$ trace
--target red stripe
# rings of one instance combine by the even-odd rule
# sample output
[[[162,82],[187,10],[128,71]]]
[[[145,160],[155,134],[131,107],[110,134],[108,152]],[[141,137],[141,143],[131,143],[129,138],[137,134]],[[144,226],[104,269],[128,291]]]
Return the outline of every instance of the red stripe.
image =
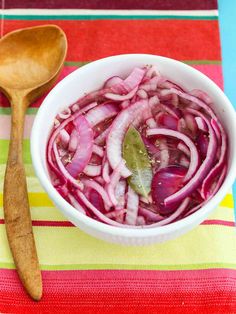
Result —
[[[6,1],[5,8],[45,8],[49,9],[60,8],[73,8],[77,9],[81,8],[92,9],[146,9],[169,10],[202,10],[217,9],[217,0],[193,0],[170,0],[166,1],[160,0],[150,0],[146,1],[128,0],[121,0],[117,1],[107,0],[72,0],[68,1],[64,0],[58,0],[54,1],[48,0],[40,1],[42,0],[24,0],[22,3],[22,0],[12,0],[10,1]]]
[[[0,311],[6,313],[96,313],[149,313],[189,313],[194,312],[205,313],[236,313],[236,270],[223,269],[219,270],[210,269],[208,270],[186,271],[116,271],[112,270],[104,271],[42,271],[43,278],[44,290],[43,299],[37,303],[30,300],[24,292],[22,287],[19,283],[15,270],[0,270]]]
[[[64,29],[68,39],[69,49],[67,57],[68,61],[86,60],[94,60],[115,54],[132,53],[148,53],[166,56],[181,60],[221,60],[218,21],[182,20],[122,20],[70,21],[38,21],[6,20],[4,23],[4,30],[6,33],[15,29],[50,23],[56,24]]]
[[[52,227],[75,227],[71,222],[67,221],[56,221],[38,220],[32,220],[32,224],[33,226]],[[216,220],[206,220],[200,224],[203,225],[218,225],[230,227],[235,227],[235,222],[231,221],[219,220],[214,219]],[[4,219],[0,219],[0,224],[5,224]]]
[[[52,227],[75,227],[71,222],[67,221],[54,221],[38,220],[32,220],[32,225],[35,226]],[[0,219],[0,224],[5,224],[5,223],[4,219]]]
[[[235,227],[235,222],[233,221],[216,220],[215,220],[214,219],[210,220],[206,220],[201,224],[204,225],[220,225],[224,226]]]
[[[32,223],[33,226],[37,226],[52,227],[75,227],[71,222],[67,221],[49,221],[33,220]]]

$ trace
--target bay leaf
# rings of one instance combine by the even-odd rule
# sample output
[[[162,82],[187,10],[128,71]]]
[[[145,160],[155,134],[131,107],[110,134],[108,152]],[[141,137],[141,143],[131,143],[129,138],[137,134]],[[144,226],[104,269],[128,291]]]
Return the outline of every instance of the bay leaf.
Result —
[[[128,130],[125,136],[123,144],[123,157],[126,162],[126,165],[133,174],[128,178],[128,182],[131,187],[139,194],[145,197],[147,197],[151,189],[151,182],[153,177],[151,163],[148,154],[147,150],[140,134],[132,125]]]

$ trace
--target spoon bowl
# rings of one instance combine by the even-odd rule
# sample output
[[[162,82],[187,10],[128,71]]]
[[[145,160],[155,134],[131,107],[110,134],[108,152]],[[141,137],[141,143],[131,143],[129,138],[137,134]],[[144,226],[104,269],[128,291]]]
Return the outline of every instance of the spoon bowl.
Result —
[[[41,26],[18,30],[8,34],[0,40],[0,89],[8,98],[11,104],[12,109],[10,142],[4,184],[3,204],[6,229],[9,244],[18,274],[25,289],[34,300],[39,300],[42,295],[42,281],[32,227],[25,174],[22,155],[22,144],[25,112],[28,106],[36,99],[52,87],[63,65],[67,49],[67,42],[65,34],[59,27],[52,25]]]

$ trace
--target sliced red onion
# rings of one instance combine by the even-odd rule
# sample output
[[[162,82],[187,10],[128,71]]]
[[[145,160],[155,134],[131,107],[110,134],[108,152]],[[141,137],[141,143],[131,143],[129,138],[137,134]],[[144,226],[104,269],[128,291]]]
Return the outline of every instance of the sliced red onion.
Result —
[[[110,169],[109,162],[106,160],[103,166],[102,171],[102,176],[104,180],[106,183],[110,183],[110,173],[109,175]]]
[[[212,101],[210,97],[204,92],[200,90],[196,89],[195,89],[191,91],[190,94],[198,98],[204,102],[208,105],[211,105],[212,103]]]
[[[106,190],[107,192],[110,198],[110,199],[114,206],[117,206],[118,204],[118,202],[115,195],[115,190],[116,186],[118,183],[121,177],[121,172],[124,166],[124,162],[122,159],[121,161],[117,167],[114,170],[111,176],[110,177],[110,181],[108,185],[107,183]]]
[[[122,94],[127,92],[123,85],[123,79],[122,79],[118,76],[114,76],[110,78],[105,82],[104,87],[105,88],[111,88],[112,91],[116,93],[120,93]]]
[[[155,120],[153,119],[155,118],[150,118],[146,120],[146,124],[151,128],[156,128],[157,126],[157,124]]]
[[[227,138],[225,133],[222,133],[222,141],[220,155],[218,163],[213,167],[207,176],[204,180],[202,185],[201,194],[204,199],[206,199],[211,196],[210,185],[211,187],[212,182],[219,174],[222,169],[225,165],[226,154],[227,148]],[[212,127],[215,123],[216,125],[216,122],[217,121],[213,120],[211,122]]]
[[[97,191],[102,198],[104,202],[108,207],[108,208],[112,207],[112,204],[108,195],[104,188],[99,184],[96,182],[92,180],[83,180],[84,185],[87,187],[89,187]]]
[[[224,136],[226,141],[226,135],[221,125],[219,125],[219,123],[215,121],[217,120],[213,119],[212,122],[213,122],[212,125],[213,129],[215,132],[217,139],[219,145],[222,145],[222,137],[223,134],[223,138]],[[221,132],[222,134],[221,136]]]
[[[154,212],[142,206],[139,206],[139,214],[143,215],[149,223],[150,222],[158,222],[164,219],[165,218],[157,213],[154,213]]]
[[[159,104],[160,103],[159,99],[157,95],[150,97],[148,101],[149,101],[149,106],[152,107],[153,107]]]
[[[183,98],[184,99],[197,104],[198,106],[202,108],[215,120],[216,120],[219,125],[220,125],[219,121],[212,109],[207,104],[196,97],[180,91],[181,90],[174,89],[176,88],[171,88],[169,91],[170,94],[174,93]],[[190,109],[189,107],[188,109]]]
[[[150,225],[145,226],[146,228],[150,228],[160,226],[158,227],[166,225],[172,222],[178,218],[187,208],[190,202],[190,197],[189,199],[188,197],[184,199],[181,204],[174,213],[169,216],[169,217],[162,220],[158,222],[154,223]]]
[[[75,152],[77,148],[79,139],[78,137],[78,133],[76,129],[73,129],[73,130],[70,136],[69,141],[68,151],[71,152]]]
[[[196,140],[196,145],[197,143],[198,150],[202,159],[205,159],[206,156],[209,143],[209,136],[207,134],[201,133],[200,133]]]
[[[64,111],[59,113],[58,116],[59,118],[64,120],[70,117],[71,116],[71,112],[70,108],[66,108]]]
[[[86,175],[91,177],[95,177],[100,175],[102,170],[101,165],[87,165],[84,169],[84,174],[86,174]]]
[[[135,88],[128,93],[129,94],[123,95],[115,94],[111,93],[107,93],[106,92],[105,97],[108,99],[116,101],[122,101],[131,99],[136,93],[138,89],[138,87],[135,87]]]
[[[185,118],[187,128],[191,131],[192,134],[196,136],[198,129],[197,123],[196,122],[194,116],[188,113],[187,112],[184,116],[184,120]]]
[[[181,87],[177,84],[171,81],[167,80],[161,85],[161,88],[168,89],[175,88],[179,90],[184,91],[182,87]]]
[[[141,98],[142,99],[147,99],[148,97],[148,95],[146,91],[142,89],[139,89],[137,92],[137,96]]]
[[[135,68],[127,78],[113,77],[106,81],[103,89],[89,93],[58,115],[47,148],[47,160],[53,184],[59,193],[73,206],[90,217],[115,226],[131,228],[139,228],[161,226],[182,218],[193,213],[206,203],[217,192],[224,180],[227,170],[227,139],[224,129],[211,107],[212,101],[207,94],[199,90],[194,90],[188,94],[181,87],[161,76],[157,70],[156,66],[142,68]],[[131,124],[139,130],[151,159],[153,174],[152,191],[153,199],[140,197],[129,187],[126,194],[127,184],[126,179],[131,173],[122,159],[122,146],[125,134]],[[153,138],[147,139],[144,134],[153,135],[154,130],[158,130],[158,141]],[[75,179],[79,176],[85,185]],[[93,127],[96,137],[93,141]],[[165,139],[166,135],[175,139]],[[68,171],[72,167],[74,174]],[[164,214],[165,218],[156,213]],[[86,179],[88,176],[94,180]],[[106,96],[111,97],[108,101]],[[109,214],[105,212],[110,209]]]
[[[184,167],[189,168],[190,161],[189,160],[185,155],[183,155],[180,157],[179,164]]]
[[[109,218],[112,218],[116,220],[117,222],[122,223],[123,221],[123,217],[126,212],[126,209],[118,209],[120,210],[115,210],[111,211],[105,215]]]
[[[172,104],[176,109],[178,107],[179,103],[179,98],[176,94],[172,94]]]
[[[100,184],[104,185],[105,183],[104,179],[100,176],[96,176],[98,177],[94,177],[94,181],[95,179],[97,183],[98,182]]]
[[[199,155],[195,145],[190,138],[183,134],[179,132],[173,130],[158,128],[156,129],[151,129],[147,130],[147,136],[157,135],[161,135],[170,136],[178,139],[184,142],[188,147],[190,151],[190,164],[184,180],[184,182],[185,182],[192,178],[192,177],[196,171],[199,164]]]
[[[84,209],[74,197],[74,196],[69,193],[67,196],[72,206],[77,210],[82,213],[86,215],[86,213]]]
[[[153,177],[151,187],[151,191],[153,200],[157,207],[158,213],[165,216],[173,213],[177,208],[180,204],[176,204],[168,206],[164,205],[164,200],[171,195],[178,191],[183,185],[183,181],[187,171],[187,169],[178,165],[171,165],[161,169],[156,172]]]
[[[64,129],[63,128],[60,132],[60,140],[63,147],[66,148],[68,145],[70,140],[70,136],[66,130]]]
[[[64,129],[70,122],[81,114],[82,113],[78,112],[71,116],[56,127],[51,135],[48,143],[47,152],[47,158],[48,164],[50,167],[50,168],[62,181],[65,180],[58,169],[55,165],[52,160],[52,156],[53,146],[55,141],[60,133],[60,131]]]
[[[127,199],[127,211],[125,219],[125,223],[129,225],[136,225],[137,218],[138,214],[139,201],[139,197],[137,193],[129,186],[128,188]]]
[[[177,119],[177,121],[180,117],[180,114],[176,109],[175,107],[171,107],[170,105],[160,104],[160,107],[169,114],[173,117]]]
[[[123,109],[127,108],[130,104],[130,100],[124,100],[120,105],[121,108]]]
[[[116,105],[112,104],[102,104],[89,111],[88,112],[85,116],[87,120],[90,124],[93,127],[98,124],[107,119],[111,118],[116,115],[119,111],[119,109]]]
[[[128,77],[124,80],[123,85],[128,92],[129,92],[138,86],[141,82],[146,72],[146,69],[136,68],[134,68],[134,69]]]
[[[124,208],[125,204],[125,197],[126,185],[127,187],[126,181],[122,180],[120,180],[117,184],[115,190],[115,196],[117,200],[117,201],[116,209]]]
[[[208,132],[208,128],[206,123],[204,119],[201,117],[195,117],[195,120],[197,125],[199,129],[200,130],[206,133]]]
[[[225,164],[224,168],[223,168],[221,173],[211,194],[209,195],[208,193],[208,197],[210,198],[216,194],[224,181],[224,180],[226,176],[227,171],[227,167]]]
[[[189,211],[183,216],[186,217],[192,214],[198,210],[204,205],[205,205],[205,202],[202,203],[195,206]]]
[[[179,119],[177,119],[174,117],[170,115],[163,112],[159,112],[156,116],[156,121],[158,126],[162,126],[166,128],[172,129],[173,130],[177,130],[178,128],[178,123]]]
[[[94,153],[100,157],[103,157],[104,156],[104,152],[103,148],[99,146],[96,144],[94,144],[93,147],[93,153]]]
[[[177,150],[178,149],[183,152],[186,156],[190,157],[190,152],[188,146],[183,143],[184,142],[179,142],[177,146]]]
[[[96,107],[97,105],[98,107],[98,103],[97,102],[93,102],[89,104],[82,108],[81,111],[83,113],[85,113],[90,110]]]
[[[141,100],[120,112],[113,122],[109,133],[107,139],[107,157],[112,168],[115,169],[119,165],[122,160],[122,145],[124,138],[125,134],[133,120],[137,116],[142,115],[142,113],[148,106],[148,100]],[[123,177],[127,177],[131,175],[130,171],[125,165],[120,172]]]
[[[97,136],[94,141],[95,144],[99,145],[104,143],[106,139],[108,134],[110,131],[110,127],[109,127],[106,129]]]
[[[187,126],[186,122],[184,118],[180,118],[178,121],[177,130],[182,133],[185,133],[186,132]]]
[[[92,154],[93,142],[93,132],[87,120],[84,116],[81,115],[77,117],[77,118],[73,120],[73,122],[78,133],[78,145],[76,149],[75,153],[71,161],[66,167],[67,171],[75,178],[79,177],[78,176],[84,169],[87,165],[90,159]]]
[[[167,206],[181,202],[184,198],[188,196],[197,188],[198,188],[211,168],[215,158],[215,155],[217,147],[216,137],[211,125],[207,119],[205,120],[208,125],[209,133],[209,143],[205,160],[202,163],[195,174],[187,184],[181,189],[174,194],[168,197],[164,200],[165,205]],[[199,114],[198,110],[195,115]],[[193,110],[192,108],[192,113],[194,113]]]
[[[142,216],[138,216],[136,220],[137,227],[138,226],[145,226],[146,224],[145,218]]]
[[[140,85],[140,89],[142,89],[147,92],[154,91],[156,90],[158,85],[162,84],[165,80],[163,77],[157,76],[155,76],[152,78],[147,82],[144,82],[146,83]]]
[[[157,66],[153,65],[147,70],[147,71],[145,75],[145,77],[150,78],[152,78],[154,76],[160,76],[160,72],[158,70]]]
[[[53,169],[56,173],[56,175],[58,171],[59,169],[60,170],[60,174],[65,178],[65,180],[70,182],[76,187],[79,189],[83,189],[83,185],[79,182],[73,178],[64,166],[62,162],[58,153],[58,151],[56,143],[54,142],[53,146],[53,150],[55,157],[58,168],[58,170],[55,171],[55,169]]]
[[[79,107],[81,109],[86,105],[91,103],[95,101],[104,100],[104,94],[110,92],[111,92],[111,88],[105,88],[103,89],[91,92],[87,94],[85,94],[85,96],[79,99],[76,103]]]
[[[92,205],[83,193],[78,190],[76,192],[81,201],[83,202],[86,207],[90,209],[97,218],[103,222],[108,224],[111,225],[123,228],[139,228],[142,226],[131,226],[119,223],[111,219],[110,219],[100,212],[97,208]]]
[[[168,147],[165,140],[161,140],[163,141],[159,141],[160,155],[160,161],[158,169],[164,168],[164,167],[168,166],[170,158]]]

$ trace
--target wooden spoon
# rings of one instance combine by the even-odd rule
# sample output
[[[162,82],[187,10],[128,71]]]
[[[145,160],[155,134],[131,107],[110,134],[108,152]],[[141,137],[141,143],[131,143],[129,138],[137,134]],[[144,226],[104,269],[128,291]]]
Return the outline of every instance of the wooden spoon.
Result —
[[[0,40],[0,89],[8,98],[11,103],[12,112],[11,121],[11,132],[7,166],[6,167],[3,202],[6,230],[10,247],[19,276],[24,287],[31,297],[35,300],[39,300],[42,295],[42,281],[32,228],[27,190],[26,179],[22,155],[22,144],[25,112],[28,106],[36,99],[51,88],[57,77],[63,65],[67,49],[67,42],[65,34],[59,27],[52,25],[42,26],[22,29],[9,33]]]

